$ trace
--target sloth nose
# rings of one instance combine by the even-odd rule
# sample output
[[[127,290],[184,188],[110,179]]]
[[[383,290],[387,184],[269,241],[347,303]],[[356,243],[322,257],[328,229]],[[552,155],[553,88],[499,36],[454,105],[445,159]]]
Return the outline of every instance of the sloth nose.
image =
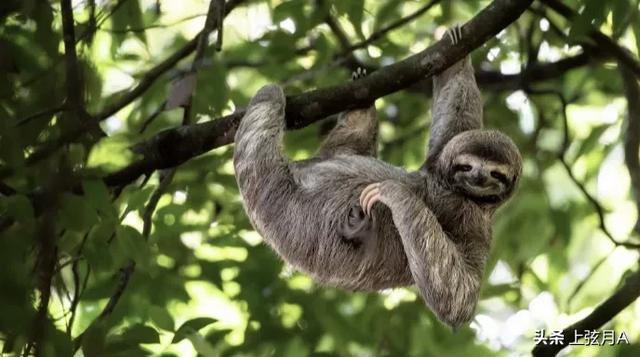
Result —
[[[482,172],[479,172],[475,175],[474,179],[474,183],[478,185],[482,185],[486,183],[488,178],[487,175]]]

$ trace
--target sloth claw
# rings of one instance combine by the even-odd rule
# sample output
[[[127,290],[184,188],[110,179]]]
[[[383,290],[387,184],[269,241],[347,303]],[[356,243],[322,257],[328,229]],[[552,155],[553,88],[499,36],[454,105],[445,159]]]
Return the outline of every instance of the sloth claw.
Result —
[[[367,74],[366,69],[361,67],[359,67],[354,71],[352,72],[351,79],[354,81],[362,78],[366,76]]]
[[[461,25],[459,24],[455,24],[454,26],[448,29],[447,29],[446,33],[449,38],[454,45],[458,43],[461,39],[462,38]]]
[[[362,192],[360,196],[360,205],[364,211],[364,212],[368,217],[371,213],[371,211],[374,204],[379,201],[380,197],[380,183],[374,183],[367,186]]]

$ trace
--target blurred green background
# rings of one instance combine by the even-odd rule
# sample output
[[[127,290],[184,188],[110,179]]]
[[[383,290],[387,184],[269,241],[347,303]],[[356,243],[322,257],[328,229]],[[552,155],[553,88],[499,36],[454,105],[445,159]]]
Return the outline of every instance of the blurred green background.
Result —
[[[637,210],[625,157],[625,138],[640,135],[629,132],[627,105],[620,68],[607,52],[587,36],[594,27],[629,50],[636,61],[640,42],[638,0],[572,0],[564,3],[581,13],[570,21],[537,1],[513,24],[471,54],[484,98],[485,126],[506,131],[516,142],[524,155],[524,174],[517,195],[496,215],[493,249],[476,317],[470,325],[454,333],[438,322],[412,288],[370,293],[353,293],[315,285],[309,277],[286,266],[252,229],[243,210],[233,173],[231,145],[219,148],[183,163],[176,171],[163,170],[125,186],[108,187],[99,179],[137,159],[129,147],[183,122],[183,109],[164,105],[181,94],[175,84],[192,68],[193,54],[164,69],[150,86],[100,122],[100,128],[80,124],[74,111],[60,110],[68,93],[60,1],[2,0],[0,11],[0,344],[6,356],[33,351],[46,356],[198,356],[469,356],[530,354],[536,329],[559,330],[580,319],[611,294],[638,265],[638,249],[613,242],[640,242],[636,230]],[[197,84],[191,110],[192,122],[206,122],[243,107],[259,86],[275,81],[290,95],[345,82],[357,64],[373,70],[428,48],[452,24],[466,22],[491,2],[477,0],[432,2],[395,0],[257,1],[228,1],[221,50],[210,44],[197,68]],[[72,2],[82,97],[88,113],[102,113],[148,77],[152,68],[175,53],[202,30],[209,1],[87,0]],[[380,122],[380,158],[414,170],[424,159],[430,119],[431,96],[417,86],[377,100]],[[628,334],[631,345],[569,348],[571,356],[640,356],[640,303],[634,302],[604,327]],[[286,134],[286,150],[293,159],[309,158],[326,132],[329,120]],[[352,52],[343,49],[371,38],[373,33],[380,36]],[[419,15],[394,29],[387,28],[417,11]],[[69,141],[65,134],[81,132]]]

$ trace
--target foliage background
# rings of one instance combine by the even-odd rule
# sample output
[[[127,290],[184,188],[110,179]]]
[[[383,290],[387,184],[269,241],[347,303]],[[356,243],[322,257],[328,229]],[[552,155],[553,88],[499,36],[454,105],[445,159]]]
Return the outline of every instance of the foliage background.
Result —
[[[527,354],[532,349],[535,329],[559,330],[589,314],[599,302],[611,295],[638,263],[637,249],[614,242],[638,242],[636,205],[624,156],[625,138],[640,135],[628,131],[627,101],[618,64],[585,37],[595,27],[637,56],[640,43],[638,0],[574,0],[564,2],[581,14],[570,21],[536,1],[519,20],[472,53],[473,63],[489,79],[482,82],[486,126],[505,131],[517,142],[525,158],[524,176],[517,196],[497,215],[492,256],[476,318],[470,325],[454,333],[436,321],[412,288],[374,293],[354,293],[316,286],[309,278],[286,267],[252,229],[242,208],[232,169],[232,146],[221,147],[180,165],[176,171],[162,170],[126,186],[107,187],[99,178],[132,162],[137,156],[128,148],[166,129],[182,125],[184,109],[165,105],[184,94],[177,84],[188,73],[194,58],[188,57],[163,71],[150,87],[100,123],[101,130],[77,120],[83,116],[61,105],[68,102],[69,70],[65,65],[60,2],[41,0],[4,0],[0,7],[0,162],[2,175],[0,253],[0,344],[7,355],[33,349],[32,340],[41,342],[33,352],[51,356],[82,355],[277,356],[326,355],[358,356],[401,355],[470,356]],[[372,69],[389,64],[428,47],[450,25],[473,18],[489,1],[437,1],[423,14],[347,56],[342,50],[427,5],[427,1],[271,1],[240,1],[225,19],[221,52],[209,45],[199,66],[190,117],[201,123],[242,108],[261,85],[277,81],[291,94],[345,82],[356,64]],[[104,111],[144,79],[149,70],[194,38],[203,27],[208,1],[105,0],[72,2],[83,105],[89,114]],[[377,100],[381,125],[380,158],[409,169],[418,168],[424,157],[430,119],[430,97],[415,87]],[[640,303],[633,303],[604,327],[628,333],[631,346],[571,348],[572,355],[597,356],[637,355],[640,351]],[[330,120],[287,133],[286,150],[294,160],[312,156]],[[506,82],[528,68],[552,65],[580,56],[588,59],[574,67]],[[64,145],[44,146],[75,130],[83,133]],[[43,159],[31,158],[40,146],[46,148]]]

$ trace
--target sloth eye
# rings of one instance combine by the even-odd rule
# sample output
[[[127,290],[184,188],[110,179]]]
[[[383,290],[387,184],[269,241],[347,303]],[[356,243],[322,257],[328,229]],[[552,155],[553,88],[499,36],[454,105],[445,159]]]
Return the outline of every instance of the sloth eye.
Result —
[[[472,169],[471,165],[465,164],[458,164],[454,166],[454,170],[457,171],[467,172],[471,170]]]
[[[491,171],[490,174],[492,177],[506,184],[508,183],[508,179],[507,176],[502,173],[498,171]]]

